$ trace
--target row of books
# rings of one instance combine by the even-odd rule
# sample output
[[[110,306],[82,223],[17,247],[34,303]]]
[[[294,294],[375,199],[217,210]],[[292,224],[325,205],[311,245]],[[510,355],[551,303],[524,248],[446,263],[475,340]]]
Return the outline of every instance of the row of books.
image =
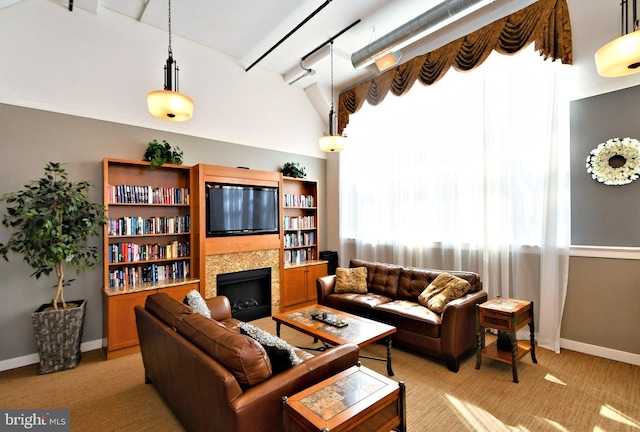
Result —
[[[187,188],[160,187],[154,188],[151,186],[127,185],[108,185],[108,189],[109,203],[157,204],[190,204],[189,189]]]
[[[311,248],[307,248],[308,249],[286,250],[284,252],[284,259],[285,265],[290,264],[298,264],[316,259],[315,254],[315,250]]]
[[[108,236],[125,236],[138,235],[161,234],[190,233],[190,215],[185,216],[144,218],[135,216],[118,218],[109,218],[108,223]]]
[[[295,216],[297,217],[284,216],[283,221],[284,229],[311,229],[315,228],[315,216]]]
[[[190,255],[190,242],[183,242],[173,241],[168,245],[150,244],[122,243],[109,244],[109,263],[122,263],[151,260],[168,259],[186,257]]]
[[[284,235],[284,247],[294,247],[315,245],[315,232],[300,232],[295,233],[289,233]]]
[[[184,260],[166,264],[155,264],[132,266],[123,267],[109,272],[109,288],[122,288],[143,283],[153,283],[181,279],[189,277],[190,273],[190,268],[189,261]]]
[[[315,203],[313,195],[308,195],[286,194],[285,192],[284,197],[283,206],[286,207],[315,207]]]

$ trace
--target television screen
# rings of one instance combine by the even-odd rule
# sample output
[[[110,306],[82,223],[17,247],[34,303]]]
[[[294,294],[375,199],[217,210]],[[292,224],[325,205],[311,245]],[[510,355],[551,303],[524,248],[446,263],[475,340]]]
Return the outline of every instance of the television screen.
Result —
[[[278,187],[256,186],[207,182],[205,186],[206,200],[207,237],[231,235],[265,234],[278,233],[279,229],[278,222],[279,218]]]

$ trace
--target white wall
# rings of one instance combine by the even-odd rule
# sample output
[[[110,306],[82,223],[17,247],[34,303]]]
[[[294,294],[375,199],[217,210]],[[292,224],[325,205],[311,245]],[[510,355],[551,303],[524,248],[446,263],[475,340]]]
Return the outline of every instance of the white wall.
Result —
[[[180,91],[192,97],[195,103],[194,116],[190,121],[182,123],[168,122],[151,117],[146,108],[146,95],[149,91],[161,89],[163,84],[163,66],[167,56],[167,33],[103,8],[96,15],[76,7],[72,13],[57,1],[25,0],[0,10],[0,60],[0,103],[15,105],[145,127],[234,143],[324,158],[324,153],[317,148],[317,139],[324,131],[322,120],[313,108],[302,89],[289,85],[278,75],[256,67],[247,73],[233,58],[175,36],[172,41],[173,54],[180,67]]]

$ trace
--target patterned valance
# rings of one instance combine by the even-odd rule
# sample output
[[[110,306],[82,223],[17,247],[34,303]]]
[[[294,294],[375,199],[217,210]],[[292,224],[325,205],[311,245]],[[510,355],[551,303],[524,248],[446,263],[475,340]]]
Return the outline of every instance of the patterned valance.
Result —
[[[565,64],[572,64],[572,43],[570,19],[566,0],[541,0],[515,13],[494,22],[472,33],[433,51],[415,58],[341,93],[339,97],[338,118],[338,132],[342,133],[349,121],[349,116],[361,108],[365,100],[373,106],[382,102],[389,91],[398,96],[405,94],[418,79],[423,85],[430,85],[438,81],[452,67],[459,71],[469,71],[481,65],[493,50],[503,54],[514,54],[534,42],[535,48],[544,58],[559,59]]]

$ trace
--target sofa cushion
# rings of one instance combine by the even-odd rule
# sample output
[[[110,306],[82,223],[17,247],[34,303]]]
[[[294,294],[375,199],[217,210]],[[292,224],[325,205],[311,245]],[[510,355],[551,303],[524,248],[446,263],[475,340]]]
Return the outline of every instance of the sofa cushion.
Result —
[[[261,383],[272,376],[272,367],[268,355],[264,349],[258,342],[247,336],[228,329],[216,321],[195,313],[183,319],[178,325],[177,332],[221,364],[232,373],[240,385],[246,388]]]
[[[148,296],[145,301],[145,308],[167,325],[175,330],[182,319],[186,316],[194,314],[193,309],[186,305],[174,299],[165,293],[159,293]]]
[[[288,369],[295,365],[299,364],[303,361],[297,355],[293,346],[292,346],[282,339],[250,324],[242,322],[237,325],[241,333],[245,334],[255,340],[263,346],[269,357],[274,375]]]
[[[373,293],[392,298],[396,298],[398,291],[399,276],[403,268],[402,266],[389,264],[370,262],[354,259],[350,261],[350,268],[361,267],[367,267],[367,283],[368,291]]]
[[[196,312],[208,318],[211,318],[211,312],[207,304],[201,295],[199,291],[195,290],[190,290],[192,291],[188,292],[183,302],[188,305]]]
[[[463,296],[469,291],[470,287],[469,282],[446,272],[443,272],[431,283],[427,287],[418,297],[418,302],[432,311],[437,313],[441,313],[449,302]]]
[[[335,281],[334,292],[339,294],[346,293],[356,293],[363,294],[367,293],[367,271],[366,267],[359,267],[355,268],[336,268],[336,279]]]
[[[407,267],[400,273],[398,292],[397,298],[417,301],[418,297],[430,283],[434,281],[444,270],[424,269],[411,267]],[[447,273],[468,281],[470,285],[470,292],[475,292],[482,289],[482,284],[479,275],[473,272],[461,271],[447,271]]]
[[[378,306],[375,311],[383,321],[400,329],[404,329],[410,332],[433,338],[439,338],[441,335],[441,329],[442,319],[440,315],[424,307],[415,301],[403,300],[396,300]]]

